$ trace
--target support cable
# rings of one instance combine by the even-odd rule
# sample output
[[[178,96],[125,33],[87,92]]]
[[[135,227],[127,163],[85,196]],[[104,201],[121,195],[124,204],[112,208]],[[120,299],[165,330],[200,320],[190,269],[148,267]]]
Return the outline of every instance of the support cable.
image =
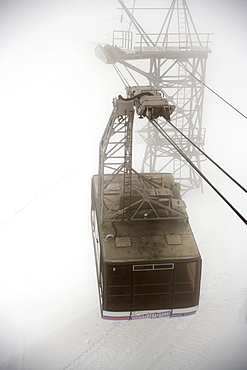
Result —
[[[128,83],[128,82],[121,72],[120,71],[119,69],[116,65],[115,63],[113,66],[118,75],[123,83],[125,87],[130,85]]]
[[[135,79],[133,75],[127,67],[126,65],[125,68],[134,81],[137,87],[138,85],[139,87],[139,84],[136,79]]]
[[[191,160],[177,145],[173,140],[162,128],[157,121],[153,120],[150,121],[156,129],[160,132],[162,136],[166,138],[167,140],[181,155],[192,167],[212,188],[225,202],[238,216],[247,226],[247,221],[241,213],[223,196],[219,191],[208,179],[201,171]]]
[[[246,116],[231,104],[212,89],[202,81],[198,78],[186,68],[183,64],[183,63],[176,61],[178,60],[172,59],[177,63],[187,72],[192,76],[205,87],[209,90],[219,98],[233,109],[238,113],[244,117],[246,120],[247,118],[247,116]]]
[[[247,190],[238,182],[228,173],[219,165],[209,156],[193,142],[180,130],[174,125],[170,122],[172,121],[167,120],[168,123],[178,132],[189,142],[199,151],[208,159],[219,169],[227,176],[238,186],[245,192],[247,193]]]
[[[134,0],[132,10],[132,18],[134,15],[134,13],[136,0]],[[131,19],[129,26],[129,30],[127,31],[130,31],[132,25],[132,21]]]
[[[131,13],[128,8],[127,8],[122,0],[118,0],[123,9],[130,19],[132,25],[132,22],[138,32],[140,33],[141,37],[141,38],[147,46],[150,46],[150,44],[153,46],[155,46],[154,42],[151,39],[146,33],[139,23],[137,21],[133,15]]]

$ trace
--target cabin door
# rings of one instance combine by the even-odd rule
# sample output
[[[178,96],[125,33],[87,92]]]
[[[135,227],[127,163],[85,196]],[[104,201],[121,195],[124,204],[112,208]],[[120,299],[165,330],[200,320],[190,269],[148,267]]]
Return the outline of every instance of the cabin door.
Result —
[[[170,264],[136,265],[133,266],[133,289],[132,310],[149,310],[158,309],[171,308],[172,300],[173,272],[174,268],[174,264]]]

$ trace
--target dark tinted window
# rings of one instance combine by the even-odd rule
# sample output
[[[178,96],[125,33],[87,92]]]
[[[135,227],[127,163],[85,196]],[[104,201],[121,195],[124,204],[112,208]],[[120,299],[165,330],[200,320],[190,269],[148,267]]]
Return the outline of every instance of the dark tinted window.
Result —
[[[131,266],[112,265],[108,265],[107,268],[108,283],[107,290],[107,305],[106,309],[111,311],[118,311],[131,310]]]
[[[198,262],[191,262],[189,263],[180,263],[175,265],[174,287],[173,308],[181,308],[186,307],[193,306],[197,305],[197,299],[198,281],[197,276]]]

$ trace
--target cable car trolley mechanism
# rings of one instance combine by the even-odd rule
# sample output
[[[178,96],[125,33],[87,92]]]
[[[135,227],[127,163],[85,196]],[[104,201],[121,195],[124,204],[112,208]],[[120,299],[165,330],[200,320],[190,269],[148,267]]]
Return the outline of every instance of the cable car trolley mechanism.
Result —
[[[135,111],[140,118],[147,117],[151,123],[161,116],[168,121],[176,106],[169,104],[160,91],[152,86],[135,86],[126,88],[127,94],[126,99],[121,96],[113,100],[113,110],[100,143],[99,168],[99,174],[94,176],[92,180],[92,227],[99,294],[101,312],[102,318],[115,320],[166,317],[186,316],[196,313],[199,301],[201,270],[201,257],[189,223],[185,204],[180,195],[180,187],[170,173],[138,173],[132,167],[132,136]]]

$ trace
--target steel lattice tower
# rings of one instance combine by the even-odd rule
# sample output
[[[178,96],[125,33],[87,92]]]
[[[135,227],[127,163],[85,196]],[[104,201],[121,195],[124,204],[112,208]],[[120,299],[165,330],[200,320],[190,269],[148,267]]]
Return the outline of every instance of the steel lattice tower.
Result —
[[[139,11],[148,10],[149,18],[156,26],[155,17],[150,19],[151,12],[158,9],[152,8],[127,8],[123,1],[119,0],[122,11],[128,18],[130,26],[128,30],[113,31],[113,45],[96,46],[96,55],[106,63],[113,65],[126,86],[131,84],[126,80],[132,78],[132,85],[139,85],[148,84],[160,89],[169,102],[177,107],[172,117],[173,124],[201,149],[204,143],[205,131],[202,126],[202,117],[206,63],[210,51],[209,44],[210,33],[198,33],[185,0],[173,0],[169,8],[163,8],[158,11],[166,12],[159,32],[155,33],[146,32],[134,15]],[[146,144],[146,148],[142,164],[142,172],[172,172],[175,180],[180,182],[183,193],[191,189],[202,186],[200,177],[165,139],[147,122],[139,132]],[[200,153],[182,136],[164,120],[158,120],[160,124],[173,140],[194,163],[200,168],[201,158]]]

